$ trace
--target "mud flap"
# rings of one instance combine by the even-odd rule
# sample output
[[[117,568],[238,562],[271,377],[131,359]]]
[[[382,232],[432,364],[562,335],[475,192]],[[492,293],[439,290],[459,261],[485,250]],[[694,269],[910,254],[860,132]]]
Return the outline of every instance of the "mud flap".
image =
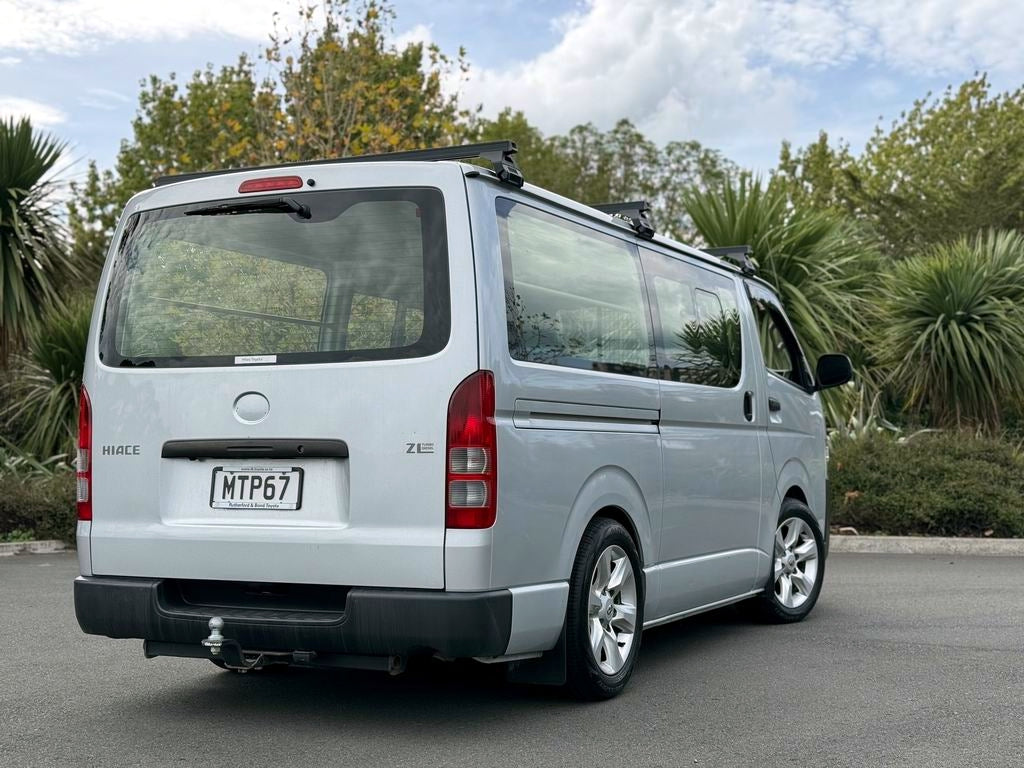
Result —
[[[566,634],[564,626],[555,647],[538,658],[527,659],[510,663],[506,668],[506,678],[509,682],[541,685],[560,686],[565,685],[567,680],[566,665]]]

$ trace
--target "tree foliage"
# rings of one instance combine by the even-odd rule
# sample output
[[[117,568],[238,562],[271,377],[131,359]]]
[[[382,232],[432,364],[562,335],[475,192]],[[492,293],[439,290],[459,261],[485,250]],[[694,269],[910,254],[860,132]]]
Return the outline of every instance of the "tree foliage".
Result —
[[[64,305],[55,305],[46,311],[28,341],[26,350],[15,357],[12,367],[16,375],[0,387],[0,422],[9,434],[18,434],[20,447],[42,458],[70,452],[77,427],[78,398],[82,380],[92,306],[91,301],[81,298]]]
[[[454,61],[433,44],[411,43],[399,51],[386,39],[394,13],[386,4],[369,1],[354,17],[348,14],[348,0],[324,0],[320,6],[310,5],[302,10],[297,55],[286,54],[292,38],[277,28],[265,53],[266,61],[279,66],[280,103],[268,130],[272,140],[270,160],[284,162],[386,152],[449,144],[464,137],[467,113],[459,109],[456,96],[442,92],[442,76],[456,65],[462,73],[467,69],[462,49]],[[316,23],[322,11],[323,25]]]
[[[28,119],[0,121],[0,366],[5,365],[9,354],[36,327],[43,307],[57,301],[56,285],[73,273],[66,251],[65,229],[52,194],[57,183],[50,174],[67,146],[51,135],[35,131]]]
[[[806,148],[795,152],[785,143],[783,147],[778,172],[790,185],[792,195],[817,207],[844,211],[872,225],[891,255],[900,259],[927,247],[991,228],[1020,229],[1024,222],[1024,88],[992,96],[986,76],[978,75],[956,88],[950,87],[939,97],[918,100],[885,130],[879,126],[860,156],[854,156],[846,143],[833,148],[825,134]]]
[[[850,350],[862,333],[860,287],[876,269],[877,259],[873,244],[840,216],[805,205],[792,204],[785,185],[743,174],[736,181],[716,190],[688,190],[681,199],[705,245],[717,247],[745,244],[752,247],[760,276],[775,286],[812,363],[822,353],[839,349]]]
[[[891,369],[893,385],[906,397],[907,406],[936,426],[998,427],[1007,408],[1024,400],[1024,237],[1014,232],[989,231],[970,239],[963,238],[897,264],[888,279],[881,281],[877,323],[881,336],[877,351],[881,361]]]
[[[481,141],[511,138],[516,141],[519,149],[518,161],[530,182],[585,203],[600,203],[644,199],[652,203],[657,230],[685,240],[693,237],[692,227],[682,202],[683,191],[691,188],[706,189],[719,187],[735,167],[718,152],[704,147],[697,141],[673,141],[661,148],[646,137],[627,119],[620,120],[611,130],[603,132],[591,124],[578,125],[563,135],[544,136],[522,113],[506,109],[493,120],[478,120],[476,137]]]
[[[269,45],[255,61],[243,54],[236,64],[197,71],[183,84],[173,73],[164,79],[154,75],[142,83],[138,112],[132,123],[132,138],[122,142],[114,171],[101,171],[91,163],[85,181],[75,185],[69,220],[77,259],[96,270],[101,263],[118,214],[132,195],[150,186],[157,176],[220,168],[231,168],[442,145],[463,138],[470,117],[441,88],[443,77],[455,67],[466,68],[461,50],[454,60],[432,45],[411,42],[400,50],[388,39],[393,13],[387,3],[370,0],[355,5],[347,0],[324,0],[317,4],[299,6],[297,31],[291,32],[278,22]],[[258,63],[270,73],[261,80],[256,73]]]

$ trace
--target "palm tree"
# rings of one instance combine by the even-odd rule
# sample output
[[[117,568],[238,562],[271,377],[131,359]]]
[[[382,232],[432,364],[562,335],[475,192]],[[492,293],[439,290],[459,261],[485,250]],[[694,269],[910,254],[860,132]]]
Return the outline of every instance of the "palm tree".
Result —
[[[880,286],[878,356],[883,363],[891,367],[893,385],[906,397],[907,408],[928,416],[932,426],[973,426],[988,429],[998,428],[1002,414],[1024,401],[1024,237],[1011,231],[988,231],[970,239],[963,238],[897,264]]]
[[[775,286],[812,366],[819,354],[840,349],[855,356],[862,333],[863,304],[858,290],[877,267],[877,252],[874,244],[849,223],[835,214],[803,206],[794,206],[784,185],[774,180],[766,183],[754,176],[743,174],[736,183],[709,190],[692,189],[684,194],[684,205],[705,245],[711,247],[750,245],[758,268],[758,275]]]
[[[55,180],[48,176],[66,148],[66,144],[51,135],[34,131],[28,118],[17,120],[0,120],[0,367],[5,366],[11,351],[22,343],[38,322],[42,311],[57,301],[54,284],[74,273],[68,254],[64,223],[58,213],[59,202],[54,199]]]
[[[43,313],[38,324],[27,339],[24,351],[12,356],[12,379],[0,385],[0,427],[9,434],[17,435],[19,447],[28,453],[42,458],[70,452],[77,427],[79,392],[81,387],[93,301],[86,297],[79,297],[63,305],[56,305]]]

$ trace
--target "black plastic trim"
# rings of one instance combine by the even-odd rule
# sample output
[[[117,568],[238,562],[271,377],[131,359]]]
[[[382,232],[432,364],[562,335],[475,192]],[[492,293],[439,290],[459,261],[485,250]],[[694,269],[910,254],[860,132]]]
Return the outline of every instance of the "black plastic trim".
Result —
[[[349,450],[346,441],[332,439],[289,438],[285,439],[212,439],[178,440],[167,441],[162,445],[161,458],[212,459],[247,459],[251,458],[270,459],[327,458],[348,458]]]
[[[457,161],[479,158],[489,162],[499,180],[522,188],[524,181],[522,173],[515,160],[518,145],[509,139],[490,142],[458,146],[444,147],[299,162],[264,166],[254,166],[241,168],[194,172],[158,177],[154,182],[155,187],[191,180],[236,173],[293,168],[306,168],[363,162],[426,161]],[[314,182],[308,182],[311,187]]]
[[[77,578],[74,584],[75,611],[80,627],[86,633],[118,638],[137,638],[159,643],[200,644],[209,634],[208,619],[216,614],[224,619],[224,637],[238,642],[245,651],[293,652],[297,650],[375,656],[426,654],[437,653],[450,658],[503,655],[511,635],[512,595],[508,589],[476,593],[354,587],[347,592],[344,611],[328,621],[322,611],[289,611],[287,618],[271,608],[264,617],[250,607],[234,611],[231,606],[213,606],[207,614],[180,611],[163,579],[92,576]]]

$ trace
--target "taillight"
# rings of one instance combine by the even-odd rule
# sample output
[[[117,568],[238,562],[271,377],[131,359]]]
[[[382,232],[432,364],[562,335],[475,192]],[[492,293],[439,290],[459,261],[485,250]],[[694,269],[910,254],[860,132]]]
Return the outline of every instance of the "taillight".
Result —
[[[92,481],[91,460],[92,426],[91,403],[84,385],[80,391],[79,406],[78,437],[76,463],[77,489],[77,507],[78,519],[84,521],[92,520]]]
[[[241,183],[238,189],[238,193],[245,193],[262,192],[287,189],[297,189],[303,187],[303,181],[301,177],[297,176],[276,176],[248,180]]]
[[[446,460],[446,527],[451,528],[472,528],[479,529],[491,527],[496,519],[497,471],[496,430],[494,416],[495,401],[493,374],[489,371],[478,371],[461,382],[451,397],[448,410]]]

